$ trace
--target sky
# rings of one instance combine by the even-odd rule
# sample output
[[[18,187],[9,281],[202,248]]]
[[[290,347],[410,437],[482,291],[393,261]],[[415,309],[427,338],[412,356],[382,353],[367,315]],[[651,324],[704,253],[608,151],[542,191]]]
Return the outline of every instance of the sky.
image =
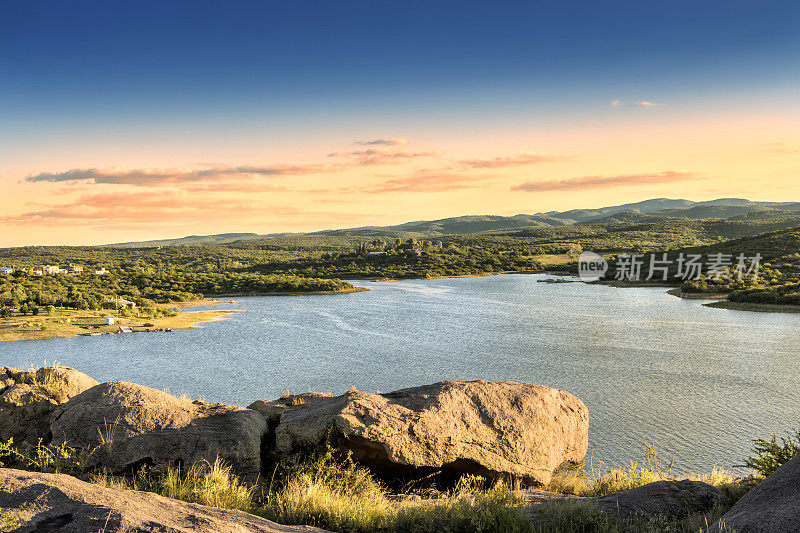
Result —
[[[272,1],[0,1],[0,245],[93,244],[231,232],[275,233],[390,224],[471,214],[507,215],[604,206],[661,197],[703,200],[728,196],[770,201],[800,200],[800,3],[783,1],[601,2],[559,1],[496,2]]]

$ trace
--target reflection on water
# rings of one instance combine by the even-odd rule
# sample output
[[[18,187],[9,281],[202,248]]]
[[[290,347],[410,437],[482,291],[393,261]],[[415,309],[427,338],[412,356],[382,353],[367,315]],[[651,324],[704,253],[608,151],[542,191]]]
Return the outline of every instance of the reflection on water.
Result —
[[[288,388],[291,392],[347,390],[352,386],[369,391],[385,391],[448,379],[481,379],[532,382],[565,389],[579,396],[590,408],[590,442],[596,446],[594,457],[618,466],[642,455],[642,441],[653,442],[662,450],[676,454],[679,471],[697,471],[740,463],[749,450],[749,439],[796,427],[800,410],[800,315],[750,313],[704,308],[700,303],[668,296],[663,289],[620,289],[576,283],[560,284],[537,283],[538,275],[506,275],[493,277],[366,283],[372,291],[338,296],[260,297],[238,299],[234,308],[247,310],[198,330],[7,343],[0,344],[0,363],[22,366],[55,360],[85,371],[99,380],[126,380],[224,403],[246,405],[256,399],[277,397]]]

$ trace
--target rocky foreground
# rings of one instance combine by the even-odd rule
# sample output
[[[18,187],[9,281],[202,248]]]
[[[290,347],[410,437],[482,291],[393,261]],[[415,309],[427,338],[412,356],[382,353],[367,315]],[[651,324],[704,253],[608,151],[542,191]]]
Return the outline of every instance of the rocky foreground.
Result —
[[[321,529],[305,526],[284,526],[241,511],[220,509],[171,499],[147,492],[115,489],[84,482],[67,475],[30,472],[4,468],[0,470],[0,508],[6,512],[0,519],[0,527],[5,520],[6,531],[76,533],[99,532],[149,533],[153,531],[175,533],[201,532],[214,533],[256,533],[325,532]]]
[[[318,394],[289,395],[273,401],[255,401],[248,409],[179,398],[145,386],[122,382],[99,383],[72,368],[42,368],[32,375],[6,368],[0,375],[4,388],[0,394],[0,440],[14,439],[15,444],[43,442],[102,451],[104,446],[111,448],[107,453],[94,453],[91,460],[111,474],[129,474],[145,467],[157,473],[176,463],[187,467],[204,460],[212,462],[219,456],[245,478],[261,475],[266,457],[287,456],[317,448],[333,435],[339,445],[352,451],[357,461],[382,475],[418,475],[438,471],[481,474],[489,477],[513,476],[532,484],[548,484],[554,469],[566,461],[582,461],[588,446],[588,410],[582,402],[567,392],[533,384],[450,381],[383,394],[353,391],[337,396]],[[63,383],[63,387],[51,385],[52,394],[33,383],[48,381]]]
[[[350,451],[355,460],[383,479],[414,479],[470,473],[492,478],[513,478],[532,487],[547,485],[559,464],[583,461],[588,445],[588,410],[580,400],[567,392],[532,384],[477,381],[449,381],[382,394],[351,391],[338,396],[312,393],[258,401],[244,408],[178,398],[158,390],[126,382],[99,383],[79,371],[64,367],[49,367],[30,372],[0,367],[0,442],[63,445],[86,451],[90,469],[114,475],[132,475],[144,469],[156,475],[176,466],[185,470],[197,463],[222,458],[243,479],[253,484],[268,477],[275,461],[331,443]],[[63,475],[35,473],[0,468],[0,525],[25,531],[321,531],[314,529],[282,526],[238,511],[229,511],[171,500],[149,493],[100,487]],[[748,494],[712,530],[717,531],[800,531],[800,464],[796,458]],[[663,481],[586,502],[623,519],[682,516],[711,509],[723,496],[714,487],[697,481]],[[542,492],[529,503],[533,517],[539,499],[554,499]]]

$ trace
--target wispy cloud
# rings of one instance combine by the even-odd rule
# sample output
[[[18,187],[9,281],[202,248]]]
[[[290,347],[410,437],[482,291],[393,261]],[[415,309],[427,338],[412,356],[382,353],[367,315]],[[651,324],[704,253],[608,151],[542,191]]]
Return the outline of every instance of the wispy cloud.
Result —
[[[372,193],[417,192],[440,192],[477,187],[480,183],[492,178],[491,177],[442,172],[431,170],[423,170],[411,176],[391,179],[375,186],[360,188],[361,192]]]
[[[88,182],[100,184],[120,184],[144,186],[217,180],[223,177],[238,176],[278,176],[323,173],[338,170],[338,168],[327,165],[308,164],[304,165],[244,166],[217,166],[200,169],[172,168],[168,169],[89,168],[85,169],[73,169],[61,172],[46,172],[26,177],[24,181],[33,182]]]
[[[394,150],[379,148],[369,148],[371,149],[352,151],[339,151],[328,154],[328,157],[346,157],[353,158],[355,164],[359,166],[365,166],[397,163],[406,160],[423,157],[437,157],[441,155],[441,152],[435,151],[422,151]]]
[[[666,104],[651,102],[652,101],[640,100],[642,101],[633,102],[631,105],[638,107],[646,107],[644,108],[653,107],[660,107]],[[613,107],[621,107],[626,105],[625,101],[617,100],[612,100],[609,104]]]
[[[564,157],[555,155],[530,152],[521,152],[515,156],[505,157],[498,157],[487,159],[471,159],[458,161],[458,164],[472,169],[514,167],[540,163],[563,161]]]
[[[376,145],[385,146],[403,146],[409,144],[409,140],[404,138],[386,138],[382,139],[378,139],[367,141],[359,141],[352,143],[356,145],[372,146]]]
[[[637,185],[660,184],[695,179],[699,176],[692,172],[668,171],[655,173],[615,175],[607,176],[589,176],[572,178],[560,180],[534,181],[526,182],[512,187],[512,190],[530,192],[565,191],[569,191]]]
[[[145,192],[85,194],[75,200],[56,205],[49,205],[17,215],[0,217],[0,223],[15,224],[34,224],[40,226],[56,226],[65,224],[89,226],[96,225],[105,228],[121,224],[135,224],[131,227],[163,224],[182,225],[219,220],[238,220],[247,222],[278,217],[282,220],[288,218],[305,224],[312,220],[322,225],[330,220],[355,220],[375,215],[320,211],[307,211],[294,206],[266,204],[262,199],[220,197],[216,195],[187,194],[183,192],[167,192],[156,194]]]
[[[768,150],[773,152],[784,153],[800,153],[800,144],[795,143],[783,142],[775,142],[771,143],[767,143],[765,144]]]

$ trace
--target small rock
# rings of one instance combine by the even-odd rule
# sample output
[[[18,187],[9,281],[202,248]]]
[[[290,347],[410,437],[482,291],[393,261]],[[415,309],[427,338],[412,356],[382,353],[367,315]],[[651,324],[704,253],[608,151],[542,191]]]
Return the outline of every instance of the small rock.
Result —
[[[49,423],[50,416],[58,404],[40,389],[32,385],[21,383],[16,383],[5,389],[0,395],[0,441],[6,441],[13,438],[15,446],[24,443],[36,445],[40,439],[46,442],[50,442]]]
[[[98,384],[96,380],[85,374],[69,367],[59,366],[52,366],[38,369],[35,373],[37,382],[53,382],[52,391],[45,391],[51,393],[51,397],[58,403],[62,403]]]
[[[605,496],[589,499],[604,511],[626,519],[649,519],[660,517],[671,519],[684,517],[691,514],[710,511],[714,506],[724,495],[716,488],[704,482],[688,480],[666,480],[650,483],[636,488]]]

